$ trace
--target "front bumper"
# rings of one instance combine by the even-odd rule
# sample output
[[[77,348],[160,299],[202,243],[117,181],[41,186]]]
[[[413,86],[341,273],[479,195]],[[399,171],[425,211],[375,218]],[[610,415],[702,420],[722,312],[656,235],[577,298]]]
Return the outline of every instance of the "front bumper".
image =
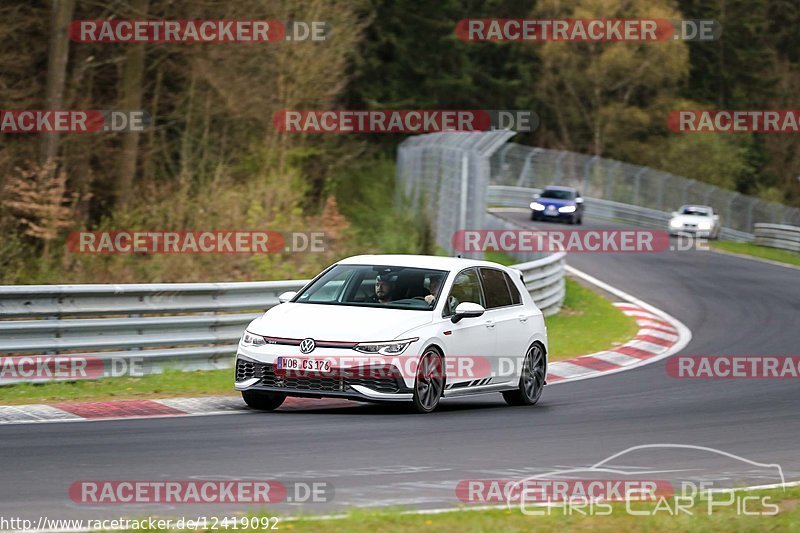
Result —
[[[670,226],[669,231],[670,236],[689,235],[699,237],[709,237],[713,235],[714,229],[701,229],[696,226],[688,226],[676,227]]]
[[[275,371],[272,363],[261,362],[237,353],[235,369],[235,390],[255,390],[269,392],[276,392],[298,397],[321,398],[329,397],[378,402],[383,401],[408,401],[412,399],[412,392],[396,369],[376,368],[367,367],[360,369],[357,375],[346,375],[320,374],[309,372],[298,375],[287,375]],[[370,370],[375,370],[374,374],[382,377],[372,377]]]
[[[577,212],[567,213],[540,211],[532,210],[532,215],[534,219],[539,220],[569,220],[576,216],[577,216]]]

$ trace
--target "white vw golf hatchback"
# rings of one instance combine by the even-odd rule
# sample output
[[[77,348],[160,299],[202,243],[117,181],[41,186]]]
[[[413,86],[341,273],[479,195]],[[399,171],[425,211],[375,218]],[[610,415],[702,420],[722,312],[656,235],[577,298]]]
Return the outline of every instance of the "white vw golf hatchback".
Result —
[[[520,272],[492,262],[446,257],[402,255],[353,256],[329,267],[298,292],[283,293],[278,304],[250,323],[241,339],[237,350],[235,386],[250,407],[268,411],[279,407],[287,396],[320,398],[335,397],[364,401],[412,402],[418,412],[434,411],[441,399],[499,391],[510,405],[535,405],[545,385],[547,362],[547,335],[543,317],[524,286]]]

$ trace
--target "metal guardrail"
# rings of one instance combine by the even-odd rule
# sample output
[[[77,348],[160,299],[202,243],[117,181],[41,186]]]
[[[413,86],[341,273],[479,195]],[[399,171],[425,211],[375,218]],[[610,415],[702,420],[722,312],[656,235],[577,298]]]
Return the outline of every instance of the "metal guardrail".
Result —
[[[306,284],[305,280],[270,282],[137,284],[115,285],[37,285],[0,287],[0,359],[5,355],[63,355],[110,360],[139,361],[143,374],[159,372],[167,367],[185,370],[222,368],[230,367],[237,343],[246,325],[267,308],[278,304],[278,295],[288,290],[298,290]],[[0,384],[15,383],[14,379],[1,379]]]
[[[752,235],[755,223],[800,225],[800,208],[782,205],[658,170],[591,155],[507,143],[491,154],[491,184],[535,188],[550,185],[563,185],[575,187],[587,197],[666,212],[670,212],[686,204],[711,205],[722,220],[726,228],[737,231],[731,235]]]
[[[585,197],[585,215],[606,220],[621,221],[637,225],[641,227],[667,230],[671,213],[649,208],[616,202],[597,198]],[[533,193],[540,193],[542,189],[511,186],[490,186],[487,198],[489,206],[515,207],[528,209]],[[745,232],[723,227],[720,234],[722,239],[737,241],[749,241],[753,239],[753,235]]]
[[[760,245],[792,251],[800,252],[800,227],[787,225],[759,223],[755,225],[755,243]]]
[[[228,368],[232,366],[238,341],[247,324],[265,310],[278,304],[278,295],[286,291],[299,290],[306,284],[306,280],[257,282],[102,285],[41,285],[0,287],[0,358],[19,355],[62,355],[99,359],[105,362],[115,360],[136,361],[143,374],[159,373],[168,368],[188,370]],[[557,311],[563,299],[564,253],[517,265],[534,300],[548,315]],[[0,379],[0,385],[28,381],[23,379]]]

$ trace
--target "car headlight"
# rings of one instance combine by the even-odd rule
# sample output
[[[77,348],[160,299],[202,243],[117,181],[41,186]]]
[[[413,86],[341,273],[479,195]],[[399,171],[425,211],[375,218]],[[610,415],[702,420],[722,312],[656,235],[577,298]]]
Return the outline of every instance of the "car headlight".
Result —
[[[537,211],[543,211],[546,207],[542,204],[537,202],[533,202],[529,205],[531,209]]]
[[[671,219],[669,223],[670,227],[674,228],[678,228],[682,226],[681,222],[677,219]]]
[[[700,221],[698,224],[698,228],[702,230],[710,230],[712,227],[712,223],[709,221]]]
[[[266,341],[263,336],[256,335],[249,332],[245,331],[241,339],[241,343],[248,346],[262,346],[266,345]]]
[[[420,339],[417,338],[408,339],[385,342],[370,342],[360,343],[353,347],[354,350],[364,353],[371,354],[396,355],[403,353],[410,344]]]
[[[576,211],[576,206],[563,206],[558,208],[559,213],[572,213]]]

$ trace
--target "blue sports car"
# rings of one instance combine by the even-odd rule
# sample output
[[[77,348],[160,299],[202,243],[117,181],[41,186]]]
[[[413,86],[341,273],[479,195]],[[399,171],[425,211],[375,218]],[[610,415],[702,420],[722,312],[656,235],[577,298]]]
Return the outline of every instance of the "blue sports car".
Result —
[[[532,211],[531,216],[531,220],[564,220],[571,224],[582,224],[582,220],[584,207],[584,201],[579,192],[575,188],[558,186],[549,186],[544,188],[540,194],[535,194],[530,205]]]

